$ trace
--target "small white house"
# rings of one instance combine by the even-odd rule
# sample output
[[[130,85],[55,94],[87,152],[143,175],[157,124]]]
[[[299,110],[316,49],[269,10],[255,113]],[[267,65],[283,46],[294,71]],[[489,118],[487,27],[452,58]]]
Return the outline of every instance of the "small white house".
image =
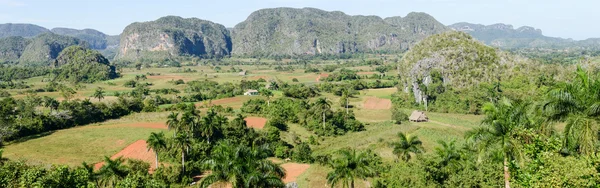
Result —
[[[246,96],[255,96],[259,95],[259,92],[256,90],[249,90],[243,94]]]

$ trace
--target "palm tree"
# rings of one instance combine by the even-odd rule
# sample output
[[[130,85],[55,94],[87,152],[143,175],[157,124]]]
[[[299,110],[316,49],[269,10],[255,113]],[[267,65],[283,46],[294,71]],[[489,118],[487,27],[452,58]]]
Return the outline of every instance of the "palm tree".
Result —
[[[60,104],[57,100],[51,97],[45,96],[43,98],[44,103],[43,101],[45,107],[49,108],[52,113],[53,110],[57,110]]]
[[[331,102],[329,101],[325,98],[320,98],[316,100],[314,104],[317,108],[317,109],[321,110],[322,114],[323,122],[323,128],[325,128],[326,124],[326,112],[330,110],[331,106]]]
[[[98,87],[95,91],[93,95],[93,97],[99,100],[100,102],[103,98],[104,100],[104,94],[105,92],[103,88],[102,87]]]
[[[200,187],[207,187],[215,183],[222,182],[231,183],[232,187],[285,187],[285,185],[282,181],[281,178],[285,176],[285,172],[283,168],[267,159],[269,151],[267,146],[255,147],[250,148],[243,145],[235,145],[229,142],[221,142],[213,151],[211,154],[211,159],[204,162],[212,172],[200,182]]]
[[[509,160],[520,158],[521,154],[519,149],[517,149],[519,143],[519,139],[515,139],[518,128],[525,128],[530,126],[530,119],[528,119],[526,111],[528,106],[526,103],[514,102],[505,98],[500,100],[497,104],[487,103],[482,107],[485,117],[481,124],[484,125],[466,133],[467,138],[475,142],[482,151],[491,148],[499,148],[503,157],[505,187],[510,188],[510,181]]]
[[[422,142],[419,140],[417,136],[413,136],[407,135],[401,132],[400,132],[396,135],[401,139],[397,142],[390,143],[393,148],[393,153],[399,158],[407,162],[411,159],[411,153],[418,154],[423,152],[424,150],[422,146]]]
[[[191,145],[191,141],[188,134],[185,132],[179,132],[175,138],[174,139],[174,143],[176,148],[180,150],[181,150],[182,164],[182,173],[185,173],[185,158],[186,152]]]
[[[558,86],[549,91],[547,95],[546,100],[542,105],[545,115],[553,121],[564,121],[567,123],[564,131],[564,150],[568,153],[574,151],[583,154],[593,154],[596,150],[596,143],[598,140],[599,119],[597,118],[600,114],[600,95],[597,94],[600,89],[600,79],[591,79],[587,72],[580,67],[578,67],[575,80],[571,83],[566,83]]]
[[[167,145],[164,134],[163,132],[158,133],[152,132],[146,142],[147,142],[148,151],[150,151],[150,149],[154,150],[155,154],[155,163],[157,169],[159,165],[159,159],[158,152],[163,149],[166,148]]]
[[[333,187],[337,184],[341,182],[344,187],[349,186],[350,188],[354,188],[354,183],[357,178],[361,179],[366,180],[366,178],[371,177],[375,175],[375,170],[372,168],[371,159],[366,152],[361,152],[357,153],[356,149],[344,149],[337,152],[340,156],[332,161],[331,166],[334,170],[327,174],[327,182]]]
[[[82,162],[82,164],[80,168],[84,169],[88,174],[88,181],[90,182],[94,182],[96,185],[96,187],[99,187],[98,177],[96,176],[99,174],[94,173],[94,165],[92,164],[87,164],[86,162]]]
[[[206,137],[209,144],[210,142],[210,138],[219,131],[221,125],[225,123],[226,121],[227,120],[223,117],[217,114],[213,108],[212,108],[208,110],[206,115],[204,116],[200,126],[199,127],[201,136]]]
[[[460,159],[461,157],[459,150],[456,145],[456,141],[454,140],[453,140],[449,142],[441,141],[441,140],[437,142],[442,146],[440,147],[436,147],[435,150],[436,155],[441,159],[443,159],[441,163],[445,166],[450,164],[454,164],[453,162]]]
[[[168,130],[175,129],[174,134],[175,137],[180,126],[179,125],[179,118],[178,120],[179,113],[171,112],[172,113],[168,115],[166,125],[167,123],[168,129]]]
[[[109,157],[105,156],[104,160],[104,164],[100,169],[98,173],[100,177],[100,183],[101,181],[103,187],[115,187],[116,183],[120,180],[124,179],[128,174],[128,170],[124,165],[123,167],[124,158],[120,157],[112,161]]]
[[[263,88],[259,90],[259,94],[266,97],[268,102],[268,106],[270,106],[270,98],[275,95],[273,93],[271,90],[264,88]]]
[[[343,88],[342,91],[342,98],[346,99],[345,100],[346,115],[347,114],[349,113],[348,107],[349,109],[349,97],[351,96],[351,92],[350,89],[346,88]]]

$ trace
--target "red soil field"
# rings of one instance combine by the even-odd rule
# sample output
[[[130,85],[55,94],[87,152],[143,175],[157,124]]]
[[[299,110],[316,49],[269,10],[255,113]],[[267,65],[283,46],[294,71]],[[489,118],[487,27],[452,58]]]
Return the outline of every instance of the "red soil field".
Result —
[[[371,97],[373,98],[369,98],[364,102],[363,107],[366,109],[372,109],[377,110],[390,109],[392,105],[391,100],[387,99],[383,99],[377,98]]]
[[[125,159],[134,159],[141,160],[147,162],[151,165],[151,169],[156,169],[155,160],[155,155],[153,150],[148,150],[147,147],[145,140],[139,140],[128,146],[116,154],[111,157],[111,159],[115,159],[119,157],[123,157]],[[95,163],[94,168],[95,170],[99,170],[104,164],[104,163],[105,162]]]
[[[317,82],[319,82],[321,78],[325,78],[329,76],[329,74],[325,73],[321,73],[316,79]]]
[[[311,166],[308,164],[288,163],[280,165],[285,169],[286,173],[286,175],[283,180],[285,184],[286,183],[294,182],[296,181],[298,176],[299,176],[309,168]]]
[[[257,129],[263,129],[267,121],[267,119],[259,117],[248,117],[246,118],[245,119],[248,127],[249,127]]]

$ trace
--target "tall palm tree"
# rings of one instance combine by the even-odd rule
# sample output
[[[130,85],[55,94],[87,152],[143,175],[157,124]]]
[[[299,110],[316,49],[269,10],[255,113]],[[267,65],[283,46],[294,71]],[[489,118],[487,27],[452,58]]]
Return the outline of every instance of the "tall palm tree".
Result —
[[[175,147],[180,150],[181,150],[182,164],[182,173],[185,173],[185,160],[186,152],[191,145],[191,141],[188,134],[185,132],[183,131],[178,133],[174,140]]]
[[[393,148],[393,152],[398,158],[403,160],[407,162],[411,159],[411,153],[418,154],[423,152],[424,150],[422,146],[422,142],[419,140],[417,136],[413,136],[407,135],[401,132],[400,132],[396,135],[399,137],[399,141],[391,143],[391,145]]]
[[[205,163],[212,172],[200,182],[200,187],[207,187],[215,183],[222,182],[231,183],[232,187],[285,187],[285,185],[282,181],[281,178],[285,176],[285,172],[283,168],[267,159],[269,151],[268,152],[268,147],[264,146],[251,148],[243,145],[235,145],[232,143],[226,142],[222,142],[211,152],[211,159],[206,161]]]
[[[45,107],[49,108],[52,113],[53,110],[57,110],[60,104],[57,100],[51,97],[45,96],[43,98],[44,107]]]
[[[158,133],[152,132],[148,139],[146,141],[148,149],[148,152],[150,149],[154,150],[155,154],[155,163],[157,169],[159,166],[159,159],[158,152],[163,149],[166,148],[167,145],[164,133],[162,132]]]
[[[442,159],[442,164],[445,166],[453,163],[453,161],[459,160],[461,157],[459,150],[456,145],[456,141],[454,140],[453,140],[449,142],[441,141],[441,140],[437,142],[442,146],[440,147],[436,147],[435,150],[436,155]]]
[[[104,160],[104,164],[100,169],[98,173],[99,175],[100,181],[103,187],[115,187],[115,186],[118,182],[120,180],[124,179],[128,174],[128,168],[123,165],[124,159],[120,157],[112,161],[109,157],[105,156]]]
[[[270,106],[270,98],[275,95],[273,93],[270,89],[263,88],[259,90],[259,94],[266,97],[268,102],[268,106]]]
[[[169,130],[175,129],[174,134],[175,137],[177,133],[179,128],[179,118],[178,120],[179,113],[171,112],[172,113],[168,115],[166,125],[167,123],[168,129]]]
[[[342,91],[342,98],[345,98],[345,102],[346,114],[350,113],[349,112],[349,98],[351,95],[351,90],[348,88],[343,88]]]
[[[520,102],[511,101],[503,97],[497,104],[488,103],[484,105],[482,109],[485,115],[485,119],[481,122],[483,126],[474,129],[474,130],[467,132],[467,138],[475,142],[481,150],[492,148],[500,148],[503,158],[505,188],[510,188],[510,179],[509,160],[519,159],[522,154],[518,148],[520,144],[519,139],[515,139],[518,129],[530,127],[530,120],[527,115],[528,104]]]
[[[322,113],[323,123],[323,128],[325,128],[326,124],[326,112],[330,110],[331,106],[331,102],[329,101],[325,98],[320,98],[316,100],[314,104],[318,110],[319,109]]]
[[[349,186],[350,188],[354,188],[355,183],[355,179],[361,179],[366,180],[366,178],[375,176],[375,171],[372,166],[370,156],[365,152],[358,152],[354,149],[344,149],[337,152],[340,156],[332,161],[331,166],[334,170],[327,174],[327,182],[333,187],[340,182],[344,187]]]
[[[600,114],[600,96],[597,91],[600,91],[600,79],[596,78],[591,78],[585,70],[578,66],[575,80],[570,83],[566,83],[559,85],[548,92],[546,99],[542,106],[545,114],[548,117],[553,121],[563,121],[567,123],[564,132],[564,150],[567,152],[577,152],[583,154],[593,154],[596,150],[596,144],[598,140],[598,131],[600,123],[598,117]]]
[[[221,116],[215,112],[216,111],[212,108],[207,111],[207,113],[202,119],[201,125],[199,127],[201,136],[206,137],[209,144],[210,142],[210,138],[219,131],[221,125],[223,125],[226,121],[225,117]]]
[[[93,95],[94,98],[98,99],[98,101],[100,101],[105,98],[104,97],[105,92],[103,88],[102,87],[98,87],[98,89],[97,87]]]

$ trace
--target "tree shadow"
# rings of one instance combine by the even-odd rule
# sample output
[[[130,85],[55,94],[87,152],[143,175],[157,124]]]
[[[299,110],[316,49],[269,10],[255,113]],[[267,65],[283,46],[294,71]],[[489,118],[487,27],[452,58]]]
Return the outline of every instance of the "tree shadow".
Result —
[[[11,144],[15,144],[25,142],[34,139],[40,138],[51,135],[52,134],[56,132],[57,131],[49,131],[42,133],[28,136],[17,139],[6,143],[5,145]]]

